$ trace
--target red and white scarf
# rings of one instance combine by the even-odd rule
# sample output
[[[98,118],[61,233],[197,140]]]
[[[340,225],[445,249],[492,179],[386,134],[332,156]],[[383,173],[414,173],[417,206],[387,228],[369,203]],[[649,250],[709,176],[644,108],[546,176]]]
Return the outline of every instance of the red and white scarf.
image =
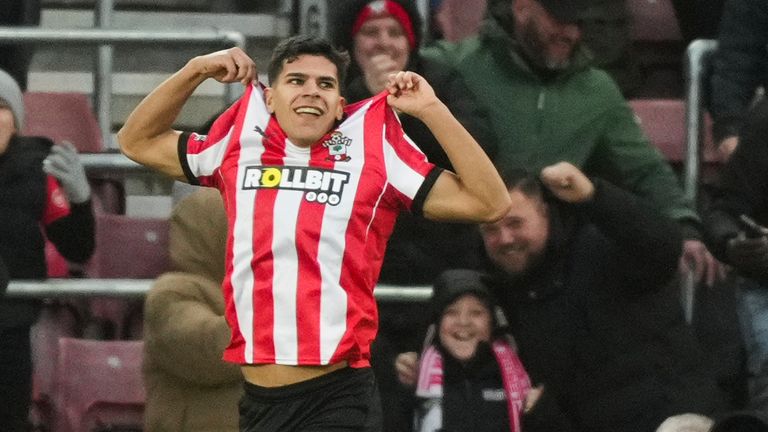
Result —
[[[500,370],[506,397],[510,423],[510,432],[521,432],[521,419],[525,398],[531,387],[530,379],[514,349],[507,341],[497,339],[492,344],[492,349]],[[431,432],[439,430],[442,426],[443,368],[443,361],[440,353],[434,345],[428,345],[421,357],[419,374],[416,391],[416,396],[427,400],[427,409],[422,419],[421,426],[417,432]]]

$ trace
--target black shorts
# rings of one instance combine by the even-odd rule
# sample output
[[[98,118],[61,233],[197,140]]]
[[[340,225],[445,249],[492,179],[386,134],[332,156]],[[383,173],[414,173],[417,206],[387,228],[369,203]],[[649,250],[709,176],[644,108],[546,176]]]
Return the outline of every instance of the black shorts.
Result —
[[[263,387],[244,382],[245,392],[239,404],[240,422],[240,432],[382,432],[382,414],[378,391],[373,373],[370,368],[355,369],[347,367],[310,380],[286,386],[271,388]]]

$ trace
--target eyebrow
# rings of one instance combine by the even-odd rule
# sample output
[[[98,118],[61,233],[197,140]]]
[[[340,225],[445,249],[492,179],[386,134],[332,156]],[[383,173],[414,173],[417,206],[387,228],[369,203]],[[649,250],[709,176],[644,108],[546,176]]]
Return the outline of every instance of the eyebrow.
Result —
[[[297,72],[293,72],[291,73],[287,73],[285,76],[286,79],[293,78],[309,79],[310,78],[308,74]],[[319,76],[317,79],[320,81],[329,81],[335,84],[337,83],[337,79],[335,77],[331,76]]]

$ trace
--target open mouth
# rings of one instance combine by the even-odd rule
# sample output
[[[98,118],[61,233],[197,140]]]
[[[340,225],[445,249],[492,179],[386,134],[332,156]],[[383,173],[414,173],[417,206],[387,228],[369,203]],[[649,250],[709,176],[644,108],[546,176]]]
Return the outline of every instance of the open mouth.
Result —
[[[316,116],[320,117],[323,113],[322,110],[316,107],[306,106],[302,106],[297,108],[294,110],[297,114],[307,114]]]

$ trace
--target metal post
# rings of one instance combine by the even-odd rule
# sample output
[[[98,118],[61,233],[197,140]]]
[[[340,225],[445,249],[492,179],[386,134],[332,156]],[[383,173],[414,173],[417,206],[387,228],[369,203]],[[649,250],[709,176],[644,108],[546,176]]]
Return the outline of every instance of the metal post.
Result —
[[[695,40],[687,47],[685,60],[687,86],[686,95],[686,155],[684,167],[684,192],[688,200],[693,203],[697,203],[701,152],[701,144],[703,136],[703,102],[704,74],[707,56],[716,49],[717,42],[713,40]]]
[[[685,59],[686,79],[686,129],[685,133],[686,149],[684,168],[684,181],[683,188],[685,196],[692,204],[697,205],[699,180],[700,174],[701,146],[703,135],[703,94],[706,66],[706,56],[714,50],[717,42],[710,40],[695,40],[687,47]],[[695,269],[688,269],[681,282],[681,300],[686,321],[690,324],[694,317],[695,305],[696,283],[693,276]]]
[[[98,47],[96,71],[94,75],[94,84],[95,94],[94,103],[96,110],[98,121],[102,135],[103,145],[108,149],[115,148],[111,138],[112,134],[111,113],[112,87],[113,55],[113,46],[104,44]],[[107,29],[111,27],[112,16],[114,7],[113,0],[99,0],[96,12],[96,27],[103,29]]]

